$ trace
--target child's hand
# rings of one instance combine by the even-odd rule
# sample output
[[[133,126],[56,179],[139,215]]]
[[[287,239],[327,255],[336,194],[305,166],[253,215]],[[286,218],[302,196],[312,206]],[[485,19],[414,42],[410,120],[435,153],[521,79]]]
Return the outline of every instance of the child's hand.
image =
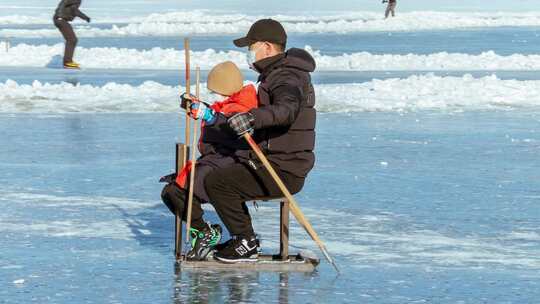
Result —
[[[198,102],[198,100],[196,97],[196,96],[190,94],[188,95],[187,93],[183,93],[180,97],[181,101],[180,107],[183,109],[187,110],[188,106],[192,104]]]
[[[215,116],[215,112],[205,104],[201,102],[194,102],[190,104],[190,109],[188,113],[189,116],[196,120],[198,119],[202,119],[206,122],[211,124],[214,120]]]

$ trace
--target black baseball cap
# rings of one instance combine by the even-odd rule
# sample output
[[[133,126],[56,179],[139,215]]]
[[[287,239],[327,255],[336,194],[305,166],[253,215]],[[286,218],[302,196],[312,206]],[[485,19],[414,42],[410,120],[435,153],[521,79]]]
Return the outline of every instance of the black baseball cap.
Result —
[[[284,45],[286,45],[287,39],[287,35],[284,28],[278,21],[271,19],[262,19],[255,22],[251,27],[248,32],[246,36],[235,40],[232,42],[238,47],[245,47],[250,45],[256,42],[263,41]]]

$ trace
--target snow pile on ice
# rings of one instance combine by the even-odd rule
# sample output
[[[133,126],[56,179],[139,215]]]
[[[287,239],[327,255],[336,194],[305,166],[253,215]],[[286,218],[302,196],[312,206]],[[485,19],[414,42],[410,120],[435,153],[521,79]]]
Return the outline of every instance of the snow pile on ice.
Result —
[[[413,54],[399,55],[386,54],[378,55],[367,52],[362,52],[333,56],[325,55],[307,45],[305,49],[312,54],[316,61],[318,70],[337,71],[416,70],[540,70],[540,55],[528,55],[516,54],[508,56],[502,56],[490,51],[475,55],[442,52],[426,55]],[[119,48],[77,48],[76,59],[85,68],[124,69],[177,69],[184,66],[184,50],[155,48],[148,50],[142,50]],[[7,53],[5,42],[0,42],[0,66],[15,66],[44,67],[49,65],[55,56],[62,56],[64,48],[62,43],[52,46],[42,45],[36,46],[24,44],[14,45]],[[244,52],[238,51],[218,51],[211,49],[202,51],[192,52],[192,62],[201,66],[202,69],[209,69],[220,62],[231,60],[243,69],[248,69]]]
[[[89,85],[74,86],[68,83],[54,84],[42,83],[35,80],[32,85],[20,85],[13,81],[7,81],[0,85],[0,102],[3,112],[138,112],[171,111],[175,109],[175,103],[180,89],[149,81],[139,86],[133,86],[125,84],[109,83],[102,87],[96,87]]]
[[[529,55],[515,54],[508,56],[501,56],[492,51],[484,52],[478,55],[471,55],[467,54],[442,52],[425,55],[413,54],[399,55],[385,54],[379,55],[366,52],[362,52],[332,56],[324,55],[319,51],[312,50],[309,46],[306,46],[306,50],[310,52],[316,60],[318,68],[324,70],[336,70],[345,71],[349,70],[360,71],[387,70],[494,70],[536,70],[540,69],[540,55]]]
[[[382,111],[448,110],[471,110],[528,107],[540,107],[540,81],[501,80],[494,75],[478,78],[467,74],[462,77],[441,77],[429,74],[418,76],[413,76],[403,79],[374,80],[370,82],[359,84],[335,85],[323,85],[317,86],[318,102],[318,109],[327,112]]]
[[[540,107],[540,81],[501,80],[494,75],[476,79],[470,75],[459,77],[440,77],[428,74],[400,79],[375,80],[359,84],[325,84],[316,86],[317,102],[317,109],[321,112],[397,111],[436,110],[456,111],[486,109],[504,109],[522,107]],[[149,81],[137,86],[113,83],[109,83],[102,87],[88,85],[56,84],[43,84],[37,81],[30,85],[22,85],[10,80],[0,84],[0,112],[51,112],[56,113],[71,112],[159,112],[178,111],[177,103],[178,93],[185,90],[181,87],[172,87]],[[212,100],[207,91],[202,90],[202,100]]]
[[[155,48],[148,50],[142,50],[119,48],[78,48],[74,59],[85,68],[115,68],[138,69],[177,69],[184,66],[184,51],[182,50]],[[0,66],[20,66],[43,67],[47,66],[55,56],[62,55],[64,51],[63,43],[52,46],[42,45],[37,46],[22,44],[14,46],[6,53],[4,44],[0,42]],[[212,49],[199,52],[191,52],[192,56],[192,62],[200,65],[202,69],[209,69],[218,63],[228,60],[234,61],[243,68],[247,69],[245,53],[239,51],[219,52]]]
[[[430,30],[510,26],[540,26],[540,12],[520,13],[505,12],[493,13],[465,13],[421,11],[417,12],[400,13],[396,18],[384,20],[380,13],[368,12],[337,13],[332,15],[322,14],[300,15],[275,15],[270,17],[282,22],[287,31],[291,33],[347,33],[371,31],[397,31]],[[254,21],[269,16],[237,14],[228,14],[205,11],[181,11],[161,14],[153,14],[143,17],[131,18],[127,20],[95,20],[96,22],[115,23],[129,21],[129,24],[115,25],[106,29],[89,26],[79,26],[77,31],[80,37],[127,36],[170,36],[192,34],[233,34],[244,33]],[[30,30],[20,29],[0,29],[0,36],[31,37],[49,37],[59,35],[55,29]],[[1,18],[0,22],[11,24],[19,19],[19,23],[34,23],[38,21],[33,17],[10,16]],[[51,20],[43,20],[38,23],[49,24]]]
[[[52,17],[50,16],[46,19],[45,20],[45,16],[38,17],[34,16],[16,15],[9,15],[7,16],[0,16],[0,24],[4,25],[8,24],[43,24],[52,22],[50,21]]]

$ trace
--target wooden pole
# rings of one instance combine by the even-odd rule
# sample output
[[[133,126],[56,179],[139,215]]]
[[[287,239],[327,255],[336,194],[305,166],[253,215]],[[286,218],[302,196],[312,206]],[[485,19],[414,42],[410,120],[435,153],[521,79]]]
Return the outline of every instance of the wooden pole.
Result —
[[[181,242],[182,244],[181,236],[182,228],[181,215],[179,214],[179,210],[176,210],[175,219],[175,254],[176,260],[180,260],[182,252],[181,251]],[[184,41],[185,63],[185,82],[186,92],[189,97],[190,91],[190,42],[189,38],[185,38]],[[181,163],[185,165],[187,161],[187,154],[190,137],[190,119],[188,115],[188,111],[186,109],[185,120],[185,134],[184,153],[182,153],[182,158]],[[179,168],[179,172],[180,170],[183,168]]]
[[[189,244],[190,238],[190,233],[192,214],[192,210],[194,190],[194,184],[196,163],[197,131],[198,127],[197,120],[194,120],[194,126],[191,149],[191,162],[190,179],[188,195],[187,217],[186,222],[186,243]],[[196,97],[198,101],[200,98],[200,69],[198,66],[196,69]]]
[[[337,266],[334,261],[329,254],[325,246],[307,219],[301,211],[299,207],[294,198],[280,178],[270,164],[265,156],[251,136],[247,131],[243,136],[253,150],[261,161],[276,183],[288,201],[290,210],[300,224],[317,244],[323,253],[326,259],[328,260],[338,273],[340,272]]]
[[[185,67],[186,93],[189,97],[191,90],[190,92],[191,87],[190,78],[190,42],[189,38],[185,38],[184,41],[185,63]],[[185,144],[189,146],[190,138],[190,119],[188,115],[188,111],[186,108],[185,127]],[[189,104],[188,107],[189,109]]]

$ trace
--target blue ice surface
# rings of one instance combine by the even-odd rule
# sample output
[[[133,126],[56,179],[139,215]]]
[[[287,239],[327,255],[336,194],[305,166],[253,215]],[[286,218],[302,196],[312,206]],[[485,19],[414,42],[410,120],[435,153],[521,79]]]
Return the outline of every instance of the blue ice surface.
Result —
[[[334,56],[349,53],[366,51],[375,54],[428,54],[440,52],[461,53],[476,55],[491,50],[500,55],[505,56],[515,54],[531,55],[540,53],[540,27],[496,27],[494,28],[477,28],[473,29],[401,32],[366,32],[346,34],[327,33],[319,34],[311,34],[291,33],[288,38],[288,45],[302,48],[308,45],[324,54]],[[81,37],[78,45],[85,48],[98,47],[108,47],[142,49],[150,49],[154,47],[182,49],[184,43],[177,37],[171,37],[147,36],[145,37],[101,37],[97,38]],[[240,35],[190,35],[192,39],[191,48],[196,51],[202,51],[210,48],[221,51],[238,50],[231,42]],[[43,44],[52,45],[63,42],[60,36],[56,38],[12,38],[12,46],[21,43],[39,45]],[[48,28],[55,29],[53,25],[30,25],[21,28]],[[113,25],[99,25],[100,28],[109,28]],[[13,28],[13,25],[5,25],[6,28]]]
[[[173,169],[174,145],[184,134],[180,114],[0,114],[0,299],[0,303],[264,303],[536,303],[540,297],[540,109],[518,109],[493,111],[384,113],[320,114],[318,122],[317,163],[297,201],[344,272],[338,278],[324,260],[316,272],[310,274],[206,271],[178,273],[173,264],[173,218],[159,200],[162,185],[156,180]],[[346,35],[321,34],[292,35],[290,45],[309,45],[328,54],[363,51],[398,54],[444,51],[476,54],[490,49],[501,55],[516,53],[538,54],[538,28],[502,28],[467,31],[428,31],[409,33],[366,33]],[[178,71],[87,70],[77,71],[37,68],[1,68],[0,82],[10,78],[20,82],[66,82],[101,85],[107,82],[138,84],[149,79],[173,86],[180,82]],[[145,49],[155,46],[181,48],[178,37],[124,37],[118,38],[80,39],[81,47],[110,46]],[[264,203],[258,211],[251,210],[266,253],[276,251],[277,209]],[[423,72],[328,72],[315,74],[316,83],[364,82],[374,78],[401,77]],[[230,36],[197,36],[192,43],[193,49],[233,49]],[[291,252],[306,248],[318,253],[317,248],[298,225],[291,226]],[[499,78],[538,79],[537,72],[497,71]],[[60,43],[59,39],[14,39],[14,43]],[[218,221],[215,212],[207,211],[207,220]],[[459,76],[463,71],[436,73]],[[477,77],[491,72],[474,72]]]
[[[224,271],[177,272],[173,264],[173,218],[160,202],[158,178],[172,170],[174,142],[183,135],[182,118],[175,114],[0,114],[0,205],[0,298],[3,303],[399,303],[535,303],[540,297],[540,110],[515,109],[506,111],[439,112],[327,114],[318,115],[317,164],[297,200],[342,269],[339,278],[324,260],[313,274]],[[252,211],[257,232],[262,235],[264,251],[275,247],[277,208],[264,205],[260,211]],[[293,225],[291,238],[293,251],[306,247],[317,253],[316,247],[298,226]],[[216,222],[216,213],[209,211],[206,218]]]

